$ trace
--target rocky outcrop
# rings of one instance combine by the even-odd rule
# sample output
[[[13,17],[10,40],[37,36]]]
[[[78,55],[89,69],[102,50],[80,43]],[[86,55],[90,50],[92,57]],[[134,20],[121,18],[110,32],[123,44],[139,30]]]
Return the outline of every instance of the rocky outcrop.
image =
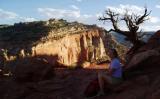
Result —
[[[138,49],[137,53],[134,54],[127,65],[126,68],[130,68],[139,66],[139,64],[143,63],[147,60],[154,57],[160,56],[160,46],[159,48],[160,44],[159,42],[160,38],[160,31],[158,31],[153,35],[151,37],[146,44]]]
[[[13,76],[16,81],[23,82],[36,82],[49,79],[49,78],[53,77],[54,73],[54,69],[53,66],[48,63],[44,60],[43,60],[39,58],[34,57],[30,58],[26,58],[19,60],[20,61],[15,64],[16,66],[16,67],[13,72]]]
[[[153,49],[158,47],[159,45],[160,47],[160,31],[158,31],[153,35],[152,35],[148,41],[144,46],[139,49],[139,51],[143,51]]]
[[[120,55],[126,51],[126,47],[121,45],[112,38],[110,34],[105,31],[104,29],[100,28],[95,25],[86,25],[79,23],[75,22],[69,23],[64,20],[52,20],[41,22],[23,23],[16,24],[13,26],[7,28],[1,29],[0,30],[0,34],[2,31],[2,39],[1,37],[2,42],[0,42],[0,47],[7,50],[8,54],[11,56],[15,56],[15,58],[23,58],[27,56],[45,56],[40,58],[45,58],[50,64],[54,65],[58,62],[60,64],[67,66],[80,66],[85,62],[95,62],[98,60],[103,59],[104,61],[109,59],[109,58],[106,52],[109,48],[114,47],[120,52]],[[9,32],[8,36],[3,33],[8,32]],[[51,56],[57,56],[56,60]],[[8,61],[11,57],[7,57]],[[9,31],[13,31],[13,33],[12,33]]]
[[[148,41],[148,46],[149,44],[154,46],[153,47],[153,48],[159,46],[160,42],[160,30],[158,31],[152,36],[151,37]]]
[[[39,55],[58,55],[58,62],[62,64],[68,65],[77,65],[83,63],[84,61],[88,61],[95,60],[99,58],[102,58],[106,56],[104,44],[104,42],[103,42],[105,38],[104,37],[105,33],[104,31],[97,28],[98,29],[93,29],[87,30],[78,34],[68,35],[67,35],[63,38],[58,40],[50,41],[49,41],[45,43],[41,43],[36,46],[32,48],[33,54],[34,56]]]
[[[137,54],[133,56],[129,63],[126,67],[126,69],[129,68],[133,68],[133,67],[138,65],[139,64],[149,58],[152,57],[160,56],[160,55],[159,51],[155,50],[148,50]]]

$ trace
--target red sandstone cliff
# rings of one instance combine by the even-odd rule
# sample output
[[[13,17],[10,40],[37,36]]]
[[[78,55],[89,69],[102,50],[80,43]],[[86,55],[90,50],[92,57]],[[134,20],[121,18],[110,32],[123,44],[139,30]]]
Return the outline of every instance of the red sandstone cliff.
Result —
[[[12,55],[17,57],[36,56],[45,56],[44,58],[50,63],[54,65],[54,64],[58,62],[61,64],[68,66],[75,66],[80,65],[85,62],[87,61],[92,62],[96,60],[105,59],[109,59],[107,53],[106,55],[106,51],[109,49],[107,48],[113,47],[117,48],[120,52],[121,53],[127,49],[123,46],[119,44],[114,40],[112,40],[112,38],[105,30],[94,25],[86,25],[78,23],[67,23],[66,21],[62,20],[48,20],[50,21],[46,21],[43,23],[26,23],[14,26],[0,31],[5,32],[4,30],[8,31],[11,28],[15,32],[11,33],[9,32],[12,36],[8,35],[4,36],[1,38],[3,42],[0,43],[0,47],[1,47],[8,50]],[[38,31],[32,33],[31,30],[32,28],[32,31]],[[21,37],[22,31],[24,36],[22,36]],[[57,55],[57,58],[53,57]],[[40,29],[42,30],[37,30]]]
[[[50,41],[43,43],[38,44],[38,45],[32,48],[33,53],[34,51],[33,55],[58,55],[58,62],[59,62],[66,65],[71,65],[75,64],[75,65],[80,62],[86,61],[90,61],[94,59],[102,58],[102,57],[106,56],[105,49],[104,45],[105,33],[104,31],[97,28],[98,29],[90,29],[80,33],[79,34],[67,35],[63,38],[58,40]]]

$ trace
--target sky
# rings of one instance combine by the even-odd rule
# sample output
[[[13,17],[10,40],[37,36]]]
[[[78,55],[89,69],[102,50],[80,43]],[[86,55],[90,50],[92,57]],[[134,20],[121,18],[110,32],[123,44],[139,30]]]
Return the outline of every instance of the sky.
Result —
[[[156,31],[160,29],[160,0],[0,0],[0,24],[12,24],[22,22],[27,22],[43,20],[47,20],[51,18],[61,19],[62,18],[70,22],[75,21],[76,21],[87,24],[95,24],[99,26],[103,27],[108,30],[112,28],[111,23],[107,22],[105,23],[101,21],[98,20],[99,17],[103,15],[106,9],[110,9],[118,13],[123,14],[127,8],[132,13],[142,14],[144,10],[144,7],[148,7],[148,11],[151,11],[149,18],[145,23],[140,26],[140,30],[147,31]],[[126,29],[124,24],[122,23],[120,27],[125,30]]]

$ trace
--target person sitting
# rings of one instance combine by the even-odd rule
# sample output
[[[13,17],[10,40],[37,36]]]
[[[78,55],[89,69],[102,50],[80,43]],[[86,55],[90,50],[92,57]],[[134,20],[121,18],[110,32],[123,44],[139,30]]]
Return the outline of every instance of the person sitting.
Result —
[[[109,52],[109,56],[111,59],[110,66],[109,64],[109,69],[107,69],[107,71],[102,72],[98,72],[98,79],[100,90],[99,95],[103,95],[104,93],[104,87],[106,83],[111,85],[115,85],[121,83],[122,81],[122,67],[120,61],[119,57],[118,59],[118,54],[116,50],[114,49],[110,49]]]

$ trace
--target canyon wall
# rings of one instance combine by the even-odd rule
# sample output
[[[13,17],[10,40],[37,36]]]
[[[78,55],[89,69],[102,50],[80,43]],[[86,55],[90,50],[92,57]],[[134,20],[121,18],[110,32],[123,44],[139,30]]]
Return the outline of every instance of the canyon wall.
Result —
[[[29,56],[38,56],[42,58],[45,58],[49,63],[53,64],[53,65],[57,63],[62,64],[66,66],[80,66],[85,62],[95,62],[98,60],[108,60],[109,58],[106,52],[107,52],[109,48],[117,48],[119,54],[123,53],[126,49],[126,47],[122,45],[115,41],[112,37],[105,29],[98,27],[95,25],[85,25],[80,23],[74,22],[69,23],[64,20],[60,20],[50,19],[52,20],[44,21],[25,23],[21,23],[13,25],[15,26],[10,26],[0,29],[0,48],[6,50],[6,57],[8,60],[12,57],[9,56],[16,56],[12,59],[21,58],[23,58]],[[124,55],[119,55],[122,56]]]
[[[105,52],[104,42],[105,38],[105,33],[103,30],[96,28],[94,29],[89,29],[85,31],[83,31],[77,34],[67,35],[64,37],[58,40],[48,41],[44,43],[41,43],[33,47],[32,50],[34,56],[39,55],[55,56],[56,54],[58,57],[58,62],[69,66],[72,65],[79,65],[85,61],[93,61],[104,57],[107,56]]]

